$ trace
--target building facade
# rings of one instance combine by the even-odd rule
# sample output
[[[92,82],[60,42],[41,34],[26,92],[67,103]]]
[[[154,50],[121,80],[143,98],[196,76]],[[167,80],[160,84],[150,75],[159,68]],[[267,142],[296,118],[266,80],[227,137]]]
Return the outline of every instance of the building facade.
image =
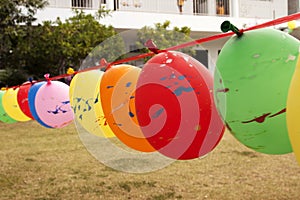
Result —
[[[181,27],[186,26],[190,27],[192,31],[191,36],[194,40],[220,33],[220,26],[223,21],[228,20],[239,28],[243,28],[248,27],[271,20],[276,18],[285,16],[299,11],[299,0],[183,0],[181,3],[181,0],[49,0],[49,5],[44,9],[37,13],[38,23],[47,20],[54,20],[58,17],[63,20],[73,15],[72,9],[82,9],[88,13],[95,13],[101,6],[113,11],[110,16],[101,19],[101,23],[107,25],[112,25],[116,30],[120,32],[128,30],[137,30],[145,26],[152,26],[156,23],[162,23],[168,20],[171,22],[171,28],[174,26]],[[201,47],[195,47],[197,51],[196,59],[200,60],[204,64],[213,72],[218,53],[228,38],[219,40],[201,44]],[[134,34],[126,38],[127,47],[131,49],[135,42]]]

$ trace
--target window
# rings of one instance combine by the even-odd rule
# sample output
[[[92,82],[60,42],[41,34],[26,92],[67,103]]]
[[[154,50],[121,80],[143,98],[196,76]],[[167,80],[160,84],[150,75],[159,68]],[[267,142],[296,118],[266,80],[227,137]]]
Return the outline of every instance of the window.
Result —
[[[288,0],[288,12],[289,16],[291,14],[297,13],[299,10],[299,1],[297,0]]]
[[[215,0],[216,5],[212,5],[211,3],[213,2],[206,0],[193,0],[193,10],[194,14],[209,14],[216,15],[214,14],[221,15],[229,15],[230,13],[230,0]]]
[[[119,10],[119,0],[114,0],[114,10]]]
[[[196,55],[193,57],[200,62],[205,66],[208,68],[208,50],[200,49],[202,50],[197,49],[196,51]]]
[[[216,0],[216,14],[219,15],[229,15],[229,0]]]
[[[207,0],[193,0],[193,10],[194,14],[208,14],[208,4]]]
[[[72,0],[72,7],[75,8],[92,8],[92,0]]]

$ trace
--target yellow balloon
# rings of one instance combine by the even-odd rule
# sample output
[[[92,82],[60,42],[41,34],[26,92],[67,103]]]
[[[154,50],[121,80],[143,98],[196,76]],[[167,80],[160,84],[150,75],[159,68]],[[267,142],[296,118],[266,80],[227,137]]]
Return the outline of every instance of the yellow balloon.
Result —
[[[102,71],[98,70],[92,70],[76,74],[72,80],[70,86],[70,102],[76,118],[80,125],[89,132],[95,135],[103,137],[114,137],[114,135],[108,124],[106,122],[102,108],[100,96],[99,91],[100,93],[100,83],[103,73]]]
[[[286,113],[288,132],[290,140],[294,153],[299,164],[300,164],[300,125],[299,121],[300,115],[300,56],[298,56],[298,58],[296,68],[293,76],[291,82],[288,95]]]
[[[10,88],[4,93],[2,101],[3,107],[6,113],[12,118],[17,121],[22,121],[22,122],[31,120],[31,118],[30,118],[23,113],[19,106],[17,99],[17,95],[19,88],[14,89]]]
[[[296,27],[296,21],[292,20],[294,21],[289,21],[287,25],[289,26],[287,27],[291,30],[294,30]]]

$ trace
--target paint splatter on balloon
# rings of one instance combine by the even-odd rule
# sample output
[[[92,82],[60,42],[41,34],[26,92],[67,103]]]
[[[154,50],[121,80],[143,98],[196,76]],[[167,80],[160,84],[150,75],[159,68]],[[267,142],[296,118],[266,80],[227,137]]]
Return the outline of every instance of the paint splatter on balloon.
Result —
[[[272,154],[284,154],[292,151],[288,135],[286,121],[286,103],[289,85],[296,65],[296,59],[298,55],[299,41],[293,37],[283,32],[272,29],[261,29],[245,32],[241,37],[234,36],[227,41],[220,53],[217,62],[217,66],[214,77],[215,78],[214,95],[217,107],[229,130],[238,140],[246,146],[261,153]]]
[[[69,95],[69,87],[67,84],[57,81],[52,81],[45,84],[41,85],[36,93],[35,98],[35,109],[38,116],[41,121],[48,126],[55,128],[60,128],[68,125],[73,121],[74,115],[70,104]]]
[[[130,65],[118,65],[112,67],[104,73],[101,81],[100,88],[100,92],[103,109],[106,120],[110,127],[113,131],[116,136],[126,145],[131,148],[143,152],[151,152],[155,151],[155,150],[144,137],[136,118],[136,114],[134,102],[135,102],[135,95],[136,83],[140,73],[141,69]]]
[[[221,139],[224,131],[224,126],[222,121],[218,114],[213,101],[212,91],[213,87],[213,79],[207,68],[193,58],[183,53],[170,51],[161,53],[156,55],[147,62],[143,68],[138,80],[135,98],[136,111],[139,124],[145,136],[151,145],[158,151],[164,155],[174,159],[192,159],[201,157],[212,151]]]
[[[76,121],[85,129],[90,133],[103,137],[114,137],[113,133],[109,126],[106,125],[100,98],[100,82],[102,78],[103,72],[99,70],[91,70],[93,71],[82,72],[75,75],[72,80],[70,87],[70,100],[73,111],[75,115]]]

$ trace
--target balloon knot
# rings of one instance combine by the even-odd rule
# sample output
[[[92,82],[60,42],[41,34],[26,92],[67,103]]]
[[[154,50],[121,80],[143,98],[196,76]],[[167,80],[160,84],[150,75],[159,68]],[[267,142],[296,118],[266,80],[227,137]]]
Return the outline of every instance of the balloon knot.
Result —
[[[49,73],[45,74],[44,76],[47,82],[47,84],[51,84],[50,75]]]
[[[108,63],[105,58],[102,58],[100,61],[100,68],[103,69],[107,69]]]
[[[33,78],[31,77],[29,77],[28,80],[32,86],[34,83],[33,82]]]
[[[229,31],[231,31],[235,33],[238,37],[242,36],[242,35],[244,31],[243,29],[241,30],[240,31],[237,27],[230,23],[230,21],[224,21],[221,25],[221,30],[224,34],[225,33]]]
[[[19,88],[19,86],[15,86],[11,88],[14,90],[17,90],[15,89]]]
[[[70,66],[67,70],[67,74],[69,75],[73,75],[75,72],[76,71],[72,68]]]
[[[160,51],[157,46],[152,39],[147,40],[144,44],[145,48],[146,47],[152,52],[156,54],[158,54]]]

